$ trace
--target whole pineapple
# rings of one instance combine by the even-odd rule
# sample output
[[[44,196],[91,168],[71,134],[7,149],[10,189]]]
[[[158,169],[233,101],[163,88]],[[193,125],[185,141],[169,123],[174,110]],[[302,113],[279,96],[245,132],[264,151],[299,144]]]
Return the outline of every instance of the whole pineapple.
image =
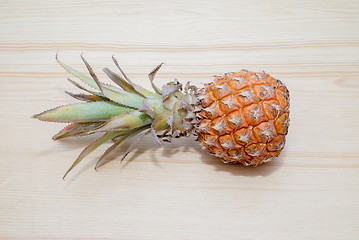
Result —
[[[245,70],[238,72],[227,73],[222,76],[216,76],[213,82],[205,85],[201,90],[187,83],[184,87],[176,80],[165,85],[160,90],[153,82],[155,76],[162,64],[155,68],[149,75],[154,92],[148,90],[132,82],[122,70],[113,56],[114,63],[120,71],[121,75],[113,72],[105,67],[104,72],[121,88],[101,83],[87,61],[81,56],[91,76],[84,75],[55,58],[68,72],[96,90],[89,90],[72,80],[68,79],[73,84],[88,93],[76,94],[66,92],[71,96],[84,102],[55,108],[33,116],[41,120],[57,122],[67,122],[71,123],[54,136],[54,140],[67,137],[88,135],[99,132],[104,132],[102,136],[84,149],[66,173],[64,177],[86,156],[111,138],[115,143],[106,150],[96,165],[100,166],[105,156],[119,147],[124,142],[132,137],[137,137],[123,156],[122,161],[137,142],[145,135],[150,133],[155,141],[160,144],[160,140],[169,141],[174,137],[196,135],[201,146],[225,162],[237,162],[246,165],[259,165],[279,155],[284,146],[289,123],[289,92],[282,82],[265,73],[256,73]]]

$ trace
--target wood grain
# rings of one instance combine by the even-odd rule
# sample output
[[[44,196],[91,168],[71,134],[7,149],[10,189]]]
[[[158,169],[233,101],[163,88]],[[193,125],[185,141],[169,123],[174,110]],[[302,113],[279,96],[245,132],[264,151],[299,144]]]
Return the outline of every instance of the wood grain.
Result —
[[[359,19],[359,5],[358,1],[174,1],[1,1],[0,6],[0,102],[1,118],[0,157],[0,239],[344,239],[358,239],[359,235]],[[78,154],[94,137],[77,138],[53,142],[50,138],[64,125],[37,121],[29,118],[34,114],[55,106],[74,102],[62,92],[67,89],[76,91],[66,80],[67,75],[54,59],[57,51],[63,61],[85,72],[79,56],[83,53],[100,77],[106,81],[102,68],[109,66],[114,69],[111,58],[114,53],[134,81],[148,87],[147,75],[160,61],[166,63],[159,73],[156,81],[160,85],[176,77],[182,82],[191,81],[199,86],[211,80],[213,75],[244,68],[257,71],[265,70],[285,82],[291,93],[291,123],[285,151],[278,159],[256,168],[225,164],[203,152],[193,138],[180,139],[160,147],[155,146],[150,138],[145,138],[122,164],[117,156],[112,156],[114,160],[96,171],[92,167],[108,145],[101,147],[76,168],[65,182],[60,178]]]

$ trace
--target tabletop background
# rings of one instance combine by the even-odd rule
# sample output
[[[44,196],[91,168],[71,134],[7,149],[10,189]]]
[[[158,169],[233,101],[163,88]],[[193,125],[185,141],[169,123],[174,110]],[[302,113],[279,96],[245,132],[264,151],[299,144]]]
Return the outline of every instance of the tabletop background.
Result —
[[[264,239],[359,239],[359,229],[359,2],[342,0],[322,1],[132,1],[0,1],[0,111],[0,239]],[[76,90],[65,78],[70,76],[54,61],[57,50],[61,60],[86,73],[80,58],[82,52],[101,79],[108,82],[102,70],[106,65],[115,70],[111,57],[114,53],[125,70],[134,81],[148,87],[147,75],[158,63],[165,62],[156,80],[159,86],[176,77],[182,82],[191,81],[198,86],[211,80],[213,75],[243,69],[258,71],[265,70],[285,82],[291,93],[291,122],[286,147],[279,159],[255,168],[226,164],[202,151],[193,138],[179,139],[157,148],[150,137],[141,141],[125,161],[120,163],[121,149],[111,162],[96,171],[92,169],[98,158],[110,143],[104,145],[90,155],[63,181],[62,176],[83,148],[93,140],[95,136],[53,142],[50,137],[62,128],[63,124],[41,122],[30,117],[34,114],[62,104],[75,102],[63,90]]]

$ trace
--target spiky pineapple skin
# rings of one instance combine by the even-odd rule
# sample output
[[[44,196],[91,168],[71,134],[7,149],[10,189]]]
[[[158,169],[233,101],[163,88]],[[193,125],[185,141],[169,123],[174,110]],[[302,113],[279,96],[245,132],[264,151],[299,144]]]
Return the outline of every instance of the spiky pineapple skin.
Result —
[[[251,165],[257,166],[278,156],[284,147],[289,124],[289,91],[283,83],[264,72],[258,73],[245,70],[238,72],[227,73],[222,76],[215,76],[214,81],[204,86],[199,93],[199,104],[202,109],[198,114],[199,123],[196,129],[198,140],[203,148],[207,150],[212,154],[220,158],[225,162],[241,163],[246,166]]]

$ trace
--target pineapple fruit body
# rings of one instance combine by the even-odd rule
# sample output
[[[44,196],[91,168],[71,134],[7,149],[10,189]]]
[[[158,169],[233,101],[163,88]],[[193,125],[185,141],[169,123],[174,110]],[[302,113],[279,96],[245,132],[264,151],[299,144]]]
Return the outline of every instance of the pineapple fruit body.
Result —
[[[75,136],[82,136],[97,133],[104,133],[101,137],[86,147],[67,171],[64,177],[80,162],[89,154],[105,142],[112,139],[114,143],[104,153],[95,167],[102,165],[105,156],[120,147],[122,143],[131,138],[135,138],[132,144],[122,157],[122,161],[139,140],[147,134],[151,134],[155,142],[169,141],[173,138],[184,136],[195,135],[203,148],[226,162],[241,163],[245,165],[259,165],[279,155],[284,146],[289,123],[289,92],[282,82],[265,73],[256,73],[245,70],[229,73],[215,77],[214,81],[199,89],[189,83],[183,85],[175,79],[159,89],[154,83],[154,77],[162,65],[157,66],[148,76],[154,91],[148,90],[130,80],[123,71],[113,56],[114,63],[118,67],[120,74],[105,68],[104,73],[119,86],[113,86],[100,82],[96,75],[86,60],[82,58],[91,76],[81,73],[55,58],[64,69],[95,90],[88,89],[73,80],[68,79],[73,85],[88,93],[76,94],[65,92],[83,103],[61,106],[33,116],[39,120],[71,123],[53,137],[54,140]]]
[[[201,91],[199,97],[202,110],[199,114],[200,123],[197,129],[198,139],[202,146],[221,159],[225,162],[237,162],[247,165],[259,165],[279,155],[285,144],[285,136],[287,133],[289,122],[289,92],[282,82],[265,73],[257,73],[244,70],[238,72],[227,73],[222,76],[215,77],[214,81],[206,85]]]

